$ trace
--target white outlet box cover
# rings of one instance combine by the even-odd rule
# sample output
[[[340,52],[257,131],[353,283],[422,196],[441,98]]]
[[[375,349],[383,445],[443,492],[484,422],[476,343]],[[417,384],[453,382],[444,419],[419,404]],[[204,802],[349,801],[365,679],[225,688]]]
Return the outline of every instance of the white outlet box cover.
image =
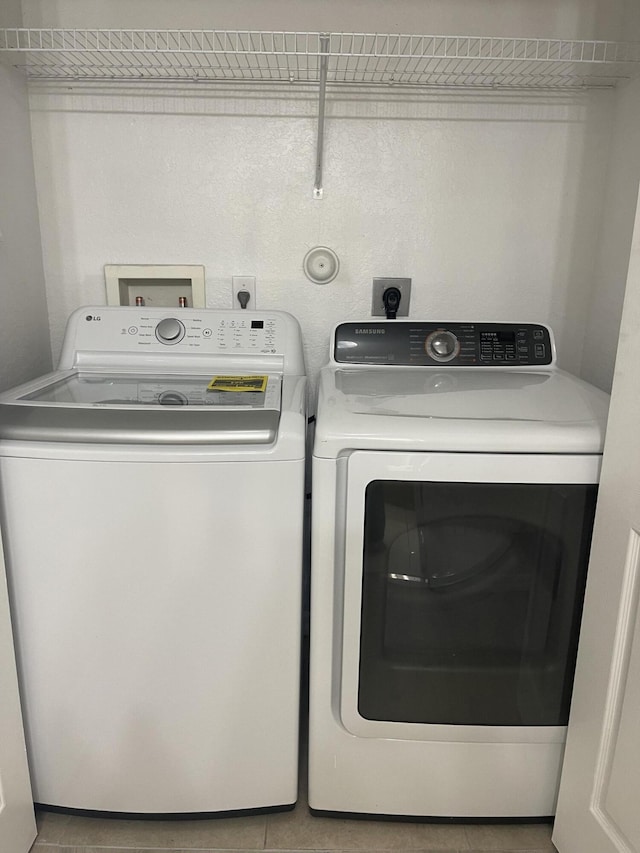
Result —
[[[131,298],[131,294],[138,291],[144,298],[145,292],[155,294],[154,305],[173,305],[176,299],[164,301],[161,295],[166,290],[167,296],[178,294],[187,296],[189,307],[206,308],[206,298],[204,265],[122,265],[108,264],[104,266],[107,301],[107,305],[135,305],[135,298]]]

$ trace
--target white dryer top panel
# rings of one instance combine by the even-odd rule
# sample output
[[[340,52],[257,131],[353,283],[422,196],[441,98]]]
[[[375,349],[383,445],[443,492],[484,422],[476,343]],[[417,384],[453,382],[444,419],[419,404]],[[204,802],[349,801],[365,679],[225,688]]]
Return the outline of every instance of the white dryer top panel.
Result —
[[[498,453],[601,454],[608,410],[608,395],[556,367],[553,331],[543,324],[516,322],[480,322],[396,321],[339,323],[333,331],[329,365],[321,372],[314,455],[332,459],[352,449]]]
[[[465,452],[538,453],[602,453],[609,399],[607,394],[563,371],[553,368],[547,370],[412,368],[345,368],[327,367],[321,373],[314,455],[333,459],[348,449],[382,449]]]
[[[380,449],[501,453],[602,453],[609,399],[607,394],[563,371],[554,369],[544,372],[508,371],[371,368],[354,370],[328,367],[321,372],[314,455],[334,458],[349,449]]]

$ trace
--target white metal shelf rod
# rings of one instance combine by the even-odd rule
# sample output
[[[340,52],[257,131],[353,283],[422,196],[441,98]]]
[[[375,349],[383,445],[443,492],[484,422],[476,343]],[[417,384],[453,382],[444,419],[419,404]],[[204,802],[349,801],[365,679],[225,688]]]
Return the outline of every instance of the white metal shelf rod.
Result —
[[[315,180],[313,194],[314,199],[321,199],[323,196],[323,153],[325,109],[328,57],[325,52],[320,59],[319,88],[319,100],[316,153],[316,161]],[[320,37],[321,49],[329,50],[329,35],[324,35]]]

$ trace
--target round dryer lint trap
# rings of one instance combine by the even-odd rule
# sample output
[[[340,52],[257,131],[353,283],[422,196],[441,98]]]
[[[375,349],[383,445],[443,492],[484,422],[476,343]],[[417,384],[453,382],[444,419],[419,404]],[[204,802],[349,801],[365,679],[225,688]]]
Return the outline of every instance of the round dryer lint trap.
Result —
[[[331,281],[337,276],[339,269],[339,259],[334,251],[326,247],[319,246],[311,249],[305,256],[303,263],[303,267],[305,274],[309,280],[317,284],[325,284]]]

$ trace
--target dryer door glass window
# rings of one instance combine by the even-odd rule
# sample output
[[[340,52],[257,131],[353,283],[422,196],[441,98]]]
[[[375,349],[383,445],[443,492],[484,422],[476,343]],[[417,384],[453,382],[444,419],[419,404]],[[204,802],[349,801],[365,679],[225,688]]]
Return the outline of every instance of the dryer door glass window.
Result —
[[[567,723],[597,485],[444,483],[376,480],[366,488],[358,705],[360,716],[372,720],[436,724],[561,726]]]

